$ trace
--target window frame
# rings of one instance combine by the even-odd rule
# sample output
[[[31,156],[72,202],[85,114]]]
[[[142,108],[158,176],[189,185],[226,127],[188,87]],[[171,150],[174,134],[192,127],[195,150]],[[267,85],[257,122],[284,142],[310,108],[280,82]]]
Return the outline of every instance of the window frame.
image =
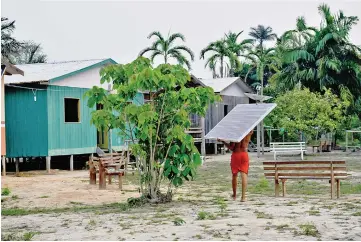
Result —
[[[62,98],[64,99],[64,110],[63,108],[64,116],[64,123],[67,124],[72,123],[74,124],[81,123],[81,119],[80,104],[80,98],[70,97],[66,97]],[[66,104],[65,106],[66,99],[78,100],[77,101],[77,107],[78,121],[74,122],[75,121],[70,122],[66,121]]]

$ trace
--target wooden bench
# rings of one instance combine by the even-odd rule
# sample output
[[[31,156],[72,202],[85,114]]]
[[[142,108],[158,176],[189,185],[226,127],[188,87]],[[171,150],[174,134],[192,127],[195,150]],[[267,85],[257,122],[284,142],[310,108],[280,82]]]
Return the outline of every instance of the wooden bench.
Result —
[[[265,178],[273,178],[275,182],[275,196],[278,197],[279,195],[279,182],[282,181],[282,186],[283,196],[286,197],[286,188],[285,184],[288,179],[325,179],[330,181],[331,187],[331,199],[335,198],[334,197],[334,186],[336,182],[337,188],[337,198],[341,197],[340,196],[340,179],[347,179],[346,166],[346,161],[270,161],[268,162],[263,162],[265,174]]]
[[[119,182],[119,188],[122,189],[122,182],[123,184],[122,178],[125,173],[125,167],[126,163],[124,155],[124,151],[121,153],[106,153],[99,157],[94,157],[90,159],[89,164],[90,180],[90,184],[96,184],[96,173],[99,173],[99,189],[106,189],[106,177],[108,177],[108,183],[111,184],[112,180],[112,176],[118,176]]]
[[[291,153],[300,152],[302,161],[306,150],[306,146],[305,142],[274,142],[270,144],[271,146],[271,150],[274,154],[274,160],[277,160],[277,153]]]

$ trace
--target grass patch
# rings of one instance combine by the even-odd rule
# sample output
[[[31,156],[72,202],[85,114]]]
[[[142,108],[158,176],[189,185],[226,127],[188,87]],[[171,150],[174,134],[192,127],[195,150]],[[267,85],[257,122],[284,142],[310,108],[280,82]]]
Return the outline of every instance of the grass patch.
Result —
[[[208,220],[206,219],[214,220],[216,218],[215,215],[209,212],[204,211],[202,210],[203,211],[198,212],[197,219],[200,220]]]
[[[10,195],[11,192],[9,188],[2,188],[1,193],[2,196],[6,196]]]
[[[107,204],[92,206],[78,206],[62,208],[36,208],[32,209],[14,208],[3,208],[1,212],[1,216],[21,216],[33,214],[50,214],[54,213],[79,212],[91,212],[95,213],[100,211],[101,214],[110,213],[116,213],[128,211],[132,208],[140,206],[141,205],[137,203],[133,204],[125,203],[111,203]]]
[[[14,201],[15,200],[19,199],[18,195],[14,195],[11,197]]]
[[[287,203],[286,202],[286,206],[293,206],[298,204],[298,201],[291,201]]]
[[[227,204],[225,200],[223,199],[225,198],[220,197],[216,197],[215,202],[219,207],[221,214],[225,213],[227,208]]]
[[[361,184],[353,184],[346,182],[342,182],[341,180],[340,187],[340,188],[342,192],[342,194],[360,194],[361,192]]]
[[[193,238],[197,239],[201,239],[204,238],[200,235],[198,234],[192,237]]]
[[[28,241],[32,240],[32,239],[36,234],[40,234],[37,232],[26,232],[23,236],[24,241]]]
[[[47,195],[39,197],[40,198],[49,198],[49,196],[45,196]]]
[[[27,232],[21,235],[21,234],[12,233],[8,234],[1,234],[1,240],[4,241],[31,241],[33,237],[37,234],[39,234],[39,232],[35,232],[29,231],[31,232]]]
[[[356,212],[351,215],[353,216],[361,216],[361,211],[357,212]]]
[[[270,185],[268,180],[267,180],[264,176],[260,178],[254,186],[249,186],[249,192],[254,193],[262,193],[272,191],[272,189]]]
[[[261,212],[257,210],[256,209],[255,213],[257,217],[257,218],[272,219],[273,219],[273,216],[264,212]]]
[[[173,222],[175,226],[180,226],[186,223],[182,218],[176,217],[173,221]]]
[[[290,227],[289,226],[288,224],[282,224],[277,226],[276,227],[277,230],[282,230]]]
[[[84,205],[84,203],[78,202],[70,201],[70,204],[75,205]]]
[[[308,213],[310,216],[320,216],[320,211],[318,210],[309,210]]]
[[[306,223],[308,224],[301,224],[297,226],[301,229],[301,232],[298,233],[301,235],[303,235],[317,237],[319,236],[319,232],[314,224],[310,223]]]

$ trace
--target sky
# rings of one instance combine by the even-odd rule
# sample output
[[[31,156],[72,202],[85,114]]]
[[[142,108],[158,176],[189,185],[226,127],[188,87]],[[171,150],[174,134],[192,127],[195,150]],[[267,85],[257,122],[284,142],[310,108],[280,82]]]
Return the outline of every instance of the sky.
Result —
[[[285,30],[294,29],[297,16],[304,16],[308,25],[319,27],[321,18],[316,7],[322,3],[327,3],[334,13],[342,9],[347,16],[351,15],[361,17],[361,0],[347,1],[340,0],[326,1],[309,0],[299,1],[294,0],[274,1],[266,0],[240,1],[153,1],[79,0],[75,1],[63,0],[1,0],[1,16],[16,21],[16,29],[13,35],[19,40],[32,40],[41,44],[48,57],[48,62],[91,59],[111,58],[120,63],[128,63],[135,59],[143,48],[150,46],[152,41],[146,38],[153,31],[160,31],[163,35],[167,36],[169,32],[180,32],[186,36],[186,44],[195,54],[195,60],[192,64],[192,69],[191,73],[200,78],[211,78],[211,72],[204,68],[205,61],[199,59],[199,52],[211,42],[223,37],[225,32],[231,31],[236,32],[244,31],[240,37],[249,38],[248,34],[251,27],[255,27],[259,24],[272,27],[275,33],[281,35]],[[355,44],[361,46],[361,22],[351,32],[350,39]],[[162,58],[158,58],[155,64],[159,64]]]

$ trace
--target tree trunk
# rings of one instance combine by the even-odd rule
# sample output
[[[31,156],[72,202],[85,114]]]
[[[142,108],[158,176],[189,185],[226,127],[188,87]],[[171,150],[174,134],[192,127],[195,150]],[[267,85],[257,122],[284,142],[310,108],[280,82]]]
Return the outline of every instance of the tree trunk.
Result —
[[[223,67],[224,69],[223,62],[223,57],[221,57],[221,69],[220,70],[221,78],[225,77],[224,76],[223,74],[224,72]]]

